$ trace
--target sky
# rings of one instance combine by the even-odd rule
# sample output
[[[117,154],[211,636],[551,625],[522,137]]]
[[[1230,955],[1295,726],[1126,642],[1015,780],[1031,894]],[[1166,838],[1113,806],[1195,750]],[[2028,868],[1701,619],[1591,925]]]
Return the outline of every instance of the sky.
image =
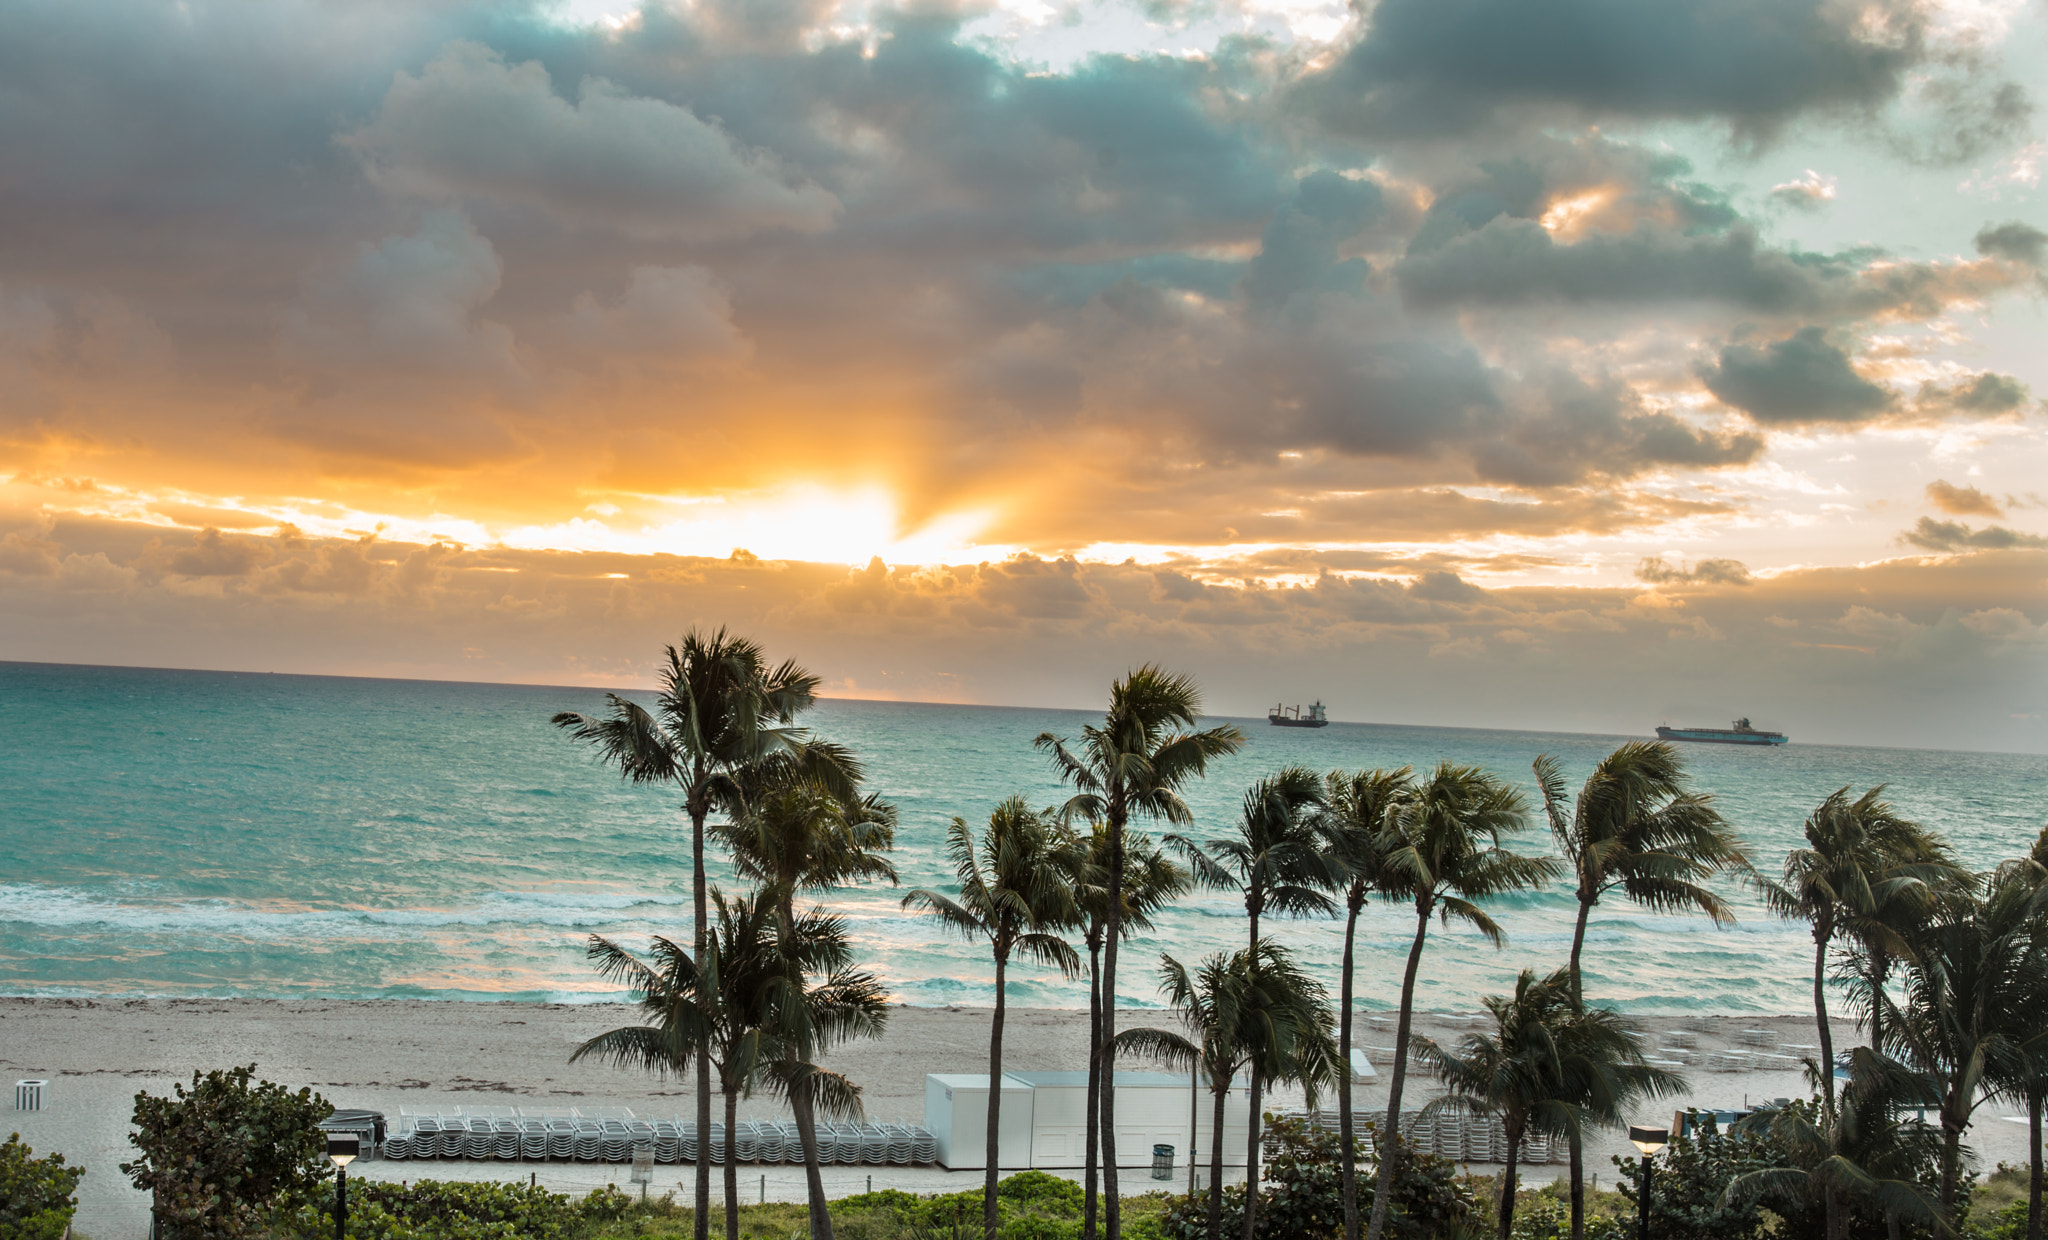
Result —
[[[1625,733],[1748,716],[1803,740],[2048,752],[2048,215],[2047,4],[2034,0],[1268,0],[568,3],[0,0],[0,659],[609,685],[647,684],[660,647],[694,625],[730,625],[815,669],[839,696],[1089,707],[1126,667],[1152,660],[1195,674],[1224,714],[1321,697],[1336,719]]]

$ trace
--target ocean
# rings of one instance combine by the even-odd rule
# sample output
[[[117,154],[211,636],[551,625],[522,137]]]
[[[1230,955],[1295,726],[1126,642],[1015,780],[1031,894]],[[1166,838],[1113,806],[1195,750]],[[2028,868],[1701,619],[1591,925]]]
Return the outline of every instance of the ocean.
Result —
[[[687,938],[690,918],[687,826],[673,790],[629,786],[547,722],[552,711],[601,709],[594,689],[0,663],[0,711],[9,736],[0,754],[0,993],[37,996],[218,996],[591,1002],[622,998],[585,964],[586,938],[599,933],[641,947],[651,933]],[[1798,843],[1802,817],[1832,789],[1887,784],[1896,807],[1945,833],[1967,865],[1984,869],[2026,850],[2048,813],[2048,756],[1805,745],[1685,748],[1698,788],[1712,793],[1768,872]],[[1091,712],[826,700],[805,719],[820,734],[853,746],[902,816],[895,859],[906,887],[946,884],[943,831],[954,814],[976,823],[1012,792],[1051,805],[1066,795],[1030,741],[1043,730],[1073,737]],[[1810,1007],[1811,943],[1803,925],[1780,922],[1731,884],[1740,921],[1724,930],[1701,918],[1653,915],[1613,899],[1595,911],[1586,956],[1588,995],[1633,1011],[1803,1012]],[[1189,793],[1199,838],[1226,831],[1251,780],[1292,762],[1320,769],[1475,762],[1534,791],[1529,764],[1541,752],[1560,755],[1574,784],[1623,737],[1341,723],[1319,730],[1275,728],[1239,719],[1249,743]],[[993,995],[985,950],[899,908],[900,890],[864,888],[834,892],[827,902],[848,919],[863,959],[902,1003],[987,1004]],[[1460,927],[1432,927],[1417,1000],[1425,1008],[1471,1011],[1523,968],[1554,969],[1568,950],[1574,904],[1556,888],[1494,903],[1509,940],[1500,951]],[[1187,897],[1127,949],[1120,996],[1134,1006],[1159,1002],[1151,982],[1162,951],[1187,960],[1242,943],[1242,906],[1227,892]],[[1407,907],[1377,906],[1360,923],[1360,1003],[1393,1007],[1413,922]],[[1271,921],[1271,932],[1335,982],[1341,921]],[[1013,964],[1009,1001],[1026,1006],[1085,1007],[1084,984]],[[1517,848],[1545,851],[1538,815]],[[714,863],[711,881],[732,888],[730,871]]]

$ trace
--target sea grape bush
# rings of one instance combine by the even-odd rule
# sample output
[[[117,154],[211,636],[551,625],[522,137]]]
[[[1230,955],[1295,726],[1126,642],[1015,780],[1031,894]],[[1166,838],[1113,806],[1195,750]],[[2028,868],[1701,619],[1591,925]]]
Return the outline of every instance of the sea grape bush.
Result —
[[[0,1145],[0,1240],[57,1240],[64,1235],[76,1206],[75,1189],[85,1169],[66,1166],[63,1154],[37,1158],[16,1132]]]
[[[271,1218],[317,1200],[321,1184],[334,1176],[318,1123],[333,1112],[327,1101],[307,1088],[295,1093],[268,1081],[254,1080],[254,1064],[194,1076],[189,1090],[180,1083],[171,1097],[136,1094],[132,1140],[142,1156],[119,1167],[139,1189],[150,1193],[161,1235],[171,1240],[199,1237],[232,1240],[262,1234]]]
[[[354,1240],[557,1240],[582,1233],[586,1225],[617,1221],[632,1206],[632,1199],[612,1186],[594,1191],[579,1205],[566,1196],[523,1184],[487,1182],[444,1182],[425,1180],[409,1183],[358,1181],[351,1182],[346,1235]],[[331,1199],[317,1206],[302,1206],[294,1216],[291,1231],[307,1240],[323,1240],[334,1235]]]

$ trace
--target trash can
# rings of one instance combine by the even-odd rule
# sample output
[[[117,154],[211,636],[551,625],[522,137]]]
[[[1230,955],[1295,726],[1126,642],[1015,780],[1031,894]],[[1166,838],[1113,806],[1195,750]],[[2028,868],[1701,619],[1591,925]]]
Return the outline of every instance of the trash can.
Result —
[[[1162,1181],[1169,1181],[1174,1177],[1175,1147],[1167,1144],[1154,1144],[1153,1149],[1153,1160],[1151,1178]]]
[[[15,1082],[15,1109],[19,1111],[37,1111],[41,1109],[48,1084],[48,1079],[23,1079]]]

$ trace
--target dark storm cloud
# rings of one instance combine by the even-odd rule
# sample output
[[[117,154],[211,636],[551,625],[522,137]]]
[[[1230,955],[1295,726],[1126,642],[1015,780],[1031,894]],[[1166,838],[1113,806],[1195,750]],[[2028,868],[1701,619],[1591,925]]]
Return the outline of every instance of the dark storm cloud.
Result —
[[[1257,41],[1224,40],[1203,56],[1089,56],[1057,71],[1014,63],[964,37],[959,14],[888,9],[851,34],[822,3],[653,5],[619,28],[566,29],[519,2],[406,7],[101,0],[0,9],[0,442],[27,454],[67,444],[143,444],[135,468],[215,478],[219,495],[314,495],[338,478],[438,497],[474,485],[502,515],[545,499],[553,520],[584,516],[590,489],[708,490],[808,474],[888,477],[912,509],[1075,462],[1045,447],[1079,435],[1116,443],[1066,519],[1107,539],[1151,521],[1139,477],[1199,470],[1204,491],[1158,527],[1258,528],[1272,496],[1255,474],[1285,453],[1326,454],[1352,468],[1397,463],[1407,488],[1482,483],[1534,491],[1755,462],[1765,441],[1639,394],[1690,384],[1694,339],[1734,340],[1711,369],[1712,389],[1765,424],[1864,418],[1883,411],[1838,344],[1865,323],[1925,317],[2035,280],[2048,237],[2017,221],[1985,228],[1970,261],[1903,262],[1875,252],[1808,253],[1779,247],[1668,152],[1567,125],[1487,144],[1365,147],[1318,130],[1285,104],[1300,68]],[[1521,6],[1385,0],[1355,49],[1307,86],[1346,94],[1372,124],[1415,133],[1425,108],[1457,128],[1500,106],[1654,116],[1714,114],[1753,131],[1810,110],[1888,99],[1924,51],[1912,11],[1694,0],[1667,6],[1567,0],[1535,31]],[[1450,311],[1530,306],[1634,314],[1648,360],[1629,370],[1584,355],[1570,313],[1518,321],[1483,338]],[[1917,404],[1980,417],[2024,408],[2009,379],[1983,376],[1923,392]],[[1538,221],[1575,197],[1594,205],[1555,234]],[[1328,515],[1332,540],[1371,532]]]
[[[1722,349],[1715,364],[1702,368],[1701,379],[1714,395],[1762,423],[1773,425],[1866,421],[1894,408],[1896,397],[1890,390],[1865,378],[1853,369],[1847,352],[1829,341],[1822,329],[1809,326],[1781,340],[1762,345],[1732,344]]]
[[[1471,131],[1509,108],[1557,108],[1597,115],[1723,118],[1743,132],[1770,132],[1798,113],[1814,109],[1871,106],[1892,98],[1927,54],[1920,6],[1903,0],[1841,3],[1830,0],[1668,0],[1650,5],[1627,0],[1564,0],[1536,5],[1518,0],[1383,0],[1372,9],[1365,35],[1333,66],[1307,83],[1309,97],[1329,123],[1369,134],[1408,138],[1446,136]]]

